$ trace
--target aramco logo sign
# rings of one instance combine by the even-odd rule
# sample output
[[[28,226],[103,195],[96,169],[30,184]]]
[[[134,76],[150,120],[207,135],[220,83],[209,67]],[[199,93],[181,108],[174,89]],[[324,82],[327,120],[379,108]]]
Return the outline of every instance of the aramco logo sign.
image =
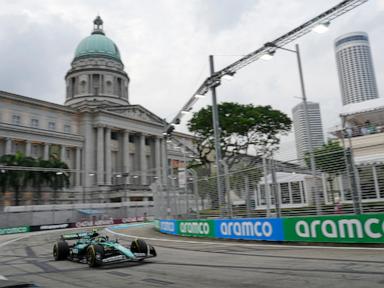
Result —
[[[283,240],[283,234],[282,221],[279,219],[243,219],[231,220],[215,220],[216,231],[215,235],[219,238],[243,239],[252,240]]]
[[[161,232],[169,234],[177,234],[176,226],[177,228],[176,221],[174,220],[161,220],[160,223],[160,232]]]
[[[179,227],[179,234],[182,235],[188,236],[203,237],[213,237],[214,235],[214,224],[213,220],[196,220],[194,221],[178,221]]]
[[[366,215],[346,216],[331,216],[300,218],[289,218],[285,219],[284,231],[286,240],[291,241],[327,242],[339,242],[362,243],[384,243],[384,214],[364,214]]]

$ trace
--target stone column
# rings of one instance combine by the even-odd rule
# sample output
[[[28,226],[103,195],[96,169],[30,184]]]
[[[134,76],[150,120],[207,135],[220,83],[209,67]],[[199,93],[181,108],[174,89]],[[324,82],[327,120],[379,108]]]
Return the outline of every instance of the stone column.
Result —
[[[95,137],[97,141],[96,133],[97,129],[94,125],[93,121],[93,117],[87,112],[85,112],[82,118],[82,123],[80,126],[80,131],[83,131],[84,141],[81,152],[82,174],[82,178],[81,182],[85,189],[94,185],[97,183],[97,177],[95,173],[97,170],[97,143],[95,143]],[[93,176],[89,176],[92,172]],[[83,193],[83,197],[85,197],[85,193]]]
[[[98,126],[97,129],[97,183],[100,185],[104,184],[104,127],[102,126]]]
[[[49,160],[49,150],[50,144],[48,143],[44,143],[44,150],[43,159],[45,160]]]
[[[160,179],[161,175],[161,160],[160,143],[160,138],[156,136],[155,139],[155,153],[154,157],[155,161],[155,173],[156,177],[159,177],[156,179]]]
[[[122,151],[123,155],[123,172],[128,173],[129,173],[129,155],[130,157],[129,150],[129,132],[126,130],[124,130],[123,135],[123,147]],[[125,183],[129,183],[128,180],[129,180],[129,176],[127,177],[125,177]]]
[[[111,180],[112,175],[111,150],[111,128],[107,127],[105,131],[105,160],[106,180],[106,184],[109,185],[112,183]]]
[[[66,152],[65,154],[66,150],[66,146],[62,145],[61,144],[60,155],[60,160],[63,162],[65,162],[66,158],[65,160]]]
[[[32,149],[30,148],[32,148],[31,141],[26,141],[26,146],[25,155],[28,157],[30,157],[32,153]]]
[[[78,186],[82,185],[81,184],[81,152],[80,147],[76,147],[76,158],[75,162],[76,168],[74,169],[79,170],[76,173],[75,185]]]
[[[146,164],[145,141],[145,136],[144,134],[140,134],[140,138],[139,142],[140,146],[139,153],[140,160],[141,182],[142,185],[145,185],[147,182],[146,176],[147,176],[146,170],[147,170]]]
[[[11,154],[12,150],[12,139],[10,138],[6,138],[5,154]]]

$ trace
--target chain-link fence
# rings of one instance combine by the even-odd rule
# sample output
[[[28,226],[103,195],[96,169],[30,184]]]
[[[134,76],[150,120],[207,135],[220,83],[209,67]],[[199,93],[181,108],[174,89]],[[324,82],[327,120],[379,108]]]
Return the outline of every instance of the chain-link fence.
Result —
[[[33,167],[7,166],[1,165],[0,170],[0,227],[11,227],[21,225],[38,225],[64,223],[85,223],[89,222],[96,223],[113,223],[112,219],[119,219],[124,222],[128,222],[153,218],[154,214],[153,201],[153,194],[149,186],[138,183],[137,177],[133,176],[128,179],[128,175],[123,173],[113,173],[109,184],[97,185],[96,173],[87,173],[83,171],[68,169]]]
[[[68,169],[10,166],[4,165],[0,166],[0,227],[8,227],[18,225],[34,225],[116,219],[169,218],[250,217],[278,217],[302,215],[355,214],[384,211],[384,159],[363,155],[378,146],[371,146],[353,144],[354,139],[349,139],[345,147],[327,145],[328,149],[315,150],[313,157],[315,169],[310,168],[311,158],[308,154],[305,159],[285,162],[270,158],[244,156],[229,168],[223,160],[222,175],[217,176],[215,165],[186,169],[181,164],[177,168],[171,167],[168,174],[153,171],[106,174],[100,177],[94,173]],[[98,180],[104,180],[101,185]],[[223,187],[220,192],[218,186]]]
[[[178,175],[172,175],[165,184],[158,182],[153,186],[156,216],[160,218],[196,218],[225,217],[279,217],[305,215],[356,214],[384,211],[384,162],[378,162],[370,161],[355,163],[352,153],[349,148],[344,149],[337,145],[329,145],[328,149],[316,150],[313,155],[315,170],[310,168],[310,154],[304,159],[288,162],[282,162],[270,158],[254,157],[245,157],[238,163],[228,168],[223,162],[223,175],[216,176],[216,166],[191,169],[180,169]],[[178,178],[186,179],[185,184],[180,185]],[[218,191],[218,181],[221,181],[222,191]]]

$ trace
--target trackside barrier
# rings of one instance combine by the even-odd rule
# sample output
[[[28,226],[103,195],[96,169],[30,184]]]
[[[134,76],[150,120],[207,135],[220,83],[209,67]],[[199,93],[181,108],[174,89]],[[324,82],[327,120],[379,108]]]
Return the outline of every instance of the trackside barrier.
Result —
[[[163,233],[185,236],[233,239],[274,241],[311,242],[350,243],[380,243],[384,244],[384,213],[377,213],[373,214],[303,217],[271,218],[227,219],[201,220],[160,220],[159,231]]]
[[[14,227],[0,228],[0,235],[14,234],[19,233],[25,233],[30,232],[30,226],[20,226],[18,227]]]
[[[350,243],[384,243],[384,213],[378,214],[349,215],[337,216],[303,217],[294,217],[284,219],[284,235],[285,241],[314,242]]]

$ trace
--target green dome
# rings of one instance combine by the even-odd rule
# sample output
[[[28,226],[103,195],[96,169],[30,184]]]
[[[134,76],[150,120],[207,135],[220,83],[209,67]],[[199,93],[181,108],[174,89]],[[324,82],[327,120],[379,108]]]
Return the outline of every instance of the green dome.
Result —
[[[75,53],[75,59],[90,56],[108,57],[121,62],[119,50],[115,43],[110,39],[103,34],[105,33],[97,33],[93,32],[92,34],[81,41],[77,47]]]

